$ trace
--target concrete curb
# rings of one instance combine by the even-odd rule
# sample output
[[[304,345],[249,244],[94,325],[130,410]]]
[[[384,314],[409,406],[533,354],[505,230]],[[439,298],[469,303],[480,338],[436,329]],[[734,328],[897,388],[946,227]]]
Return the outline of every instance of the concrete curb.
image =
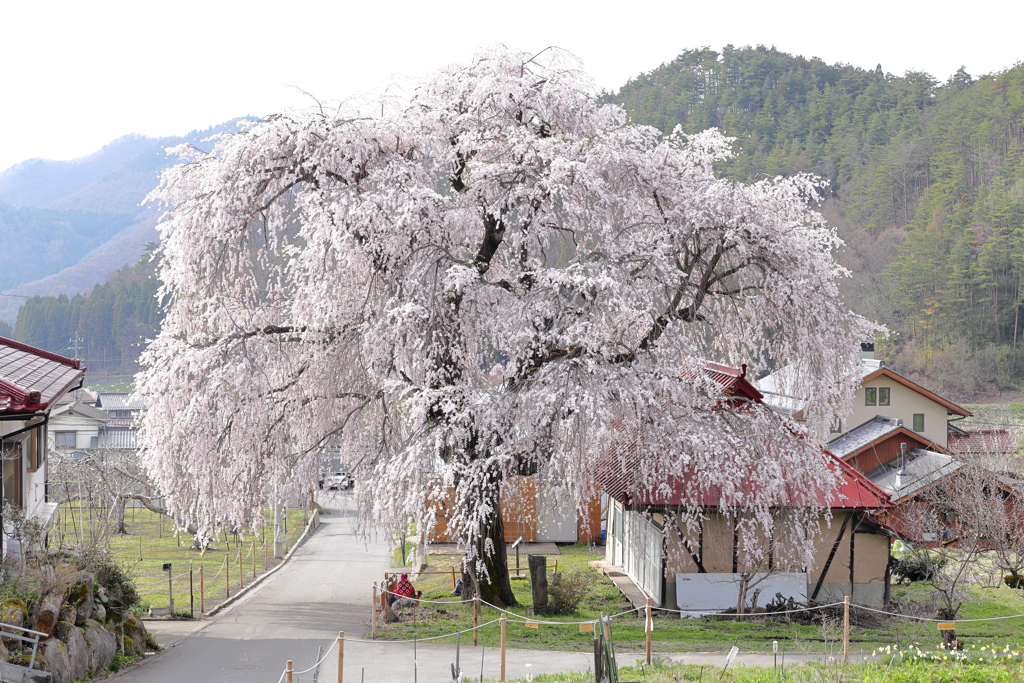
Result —
[[[269,571],[264,573],[237,593],[215,607],[203,616],[208,619],[218,615],[234,606],[238,601],[247,596],[261,586],[270,577],[287,564],[296,550],[307,541],[312,532],[320,527],[320,511],[315,509],[307,523],[306,528],[303,533],[284,557],[281,563]]]
[[[265,580],[287,564],[293,554],[320,526],[320,510],[315,510],[309,520],[303,533],[284,557],[279,565],[259,577],[253,582],[224,602],[214,608],[198,621],[203,622],[195,631],[178,639],[164,647],[161,651],[144,657],[143,659],[131,666],[123,667],[119,672],[107,677],[108,680],[116,678],[157,659],[160,653],[175,647],[188,638],[203,630],[213,622],[212,618],[230,609],[242,598],[247,596],[263,584]]]

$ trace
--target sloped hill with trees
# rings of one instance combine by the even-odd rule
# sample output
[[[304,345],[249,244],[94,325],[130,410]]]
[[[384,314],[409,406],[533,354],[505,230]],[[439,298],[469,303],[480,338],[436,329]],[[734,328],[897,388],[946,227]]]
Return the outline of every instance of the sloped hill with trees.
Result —
[[[31,159],[0,172],[0,250],[9,266],[0,271],[0,292],[19,296],[0,297],[0,319],[14,323],[18,308],[27,296],[82,293],[107,280],[115,270],[140,258],[145,244],[156,239],[155,226],[159,213],[152,207],[140,206],[146,195],[157,186],[159,171],[176,162],[166,154],[166,148],[186,142],[205,147],[205,139],[219,132],[236,129],[235,124],[226,124],[181,136],[158,138],[129,135],[114,141],[88,157],[69,161]]]
[[[137,360],[145,341],[156,336],[162,317],[156,296],[159,285],[154,264],[147,253],[138,263],[120,268],[107,282],[96,286],[87,294],[30,297],[20,309],[13,333],[15,339],[47,350],[84,359],[93,380],[114,376],[121,377],[135,373]],[[0,324],[0,336],[4,336]]]
[[[787,54],[772,48],[727,47],[720,53],[709,49],[689,50],[670,63],[634,79],[608,98],[626,106],[635,120],[669,131],[678,124],[688,134],[714,126],[737,138],[735,158],[722,163],[720,171],[744,181],[803,172],[815,173],[831,181],[823,209],[847,243],[840,257],[855,274],[846,284],[846,299],[856,310],[888,325],[894,334],[880,349],[903,370],[940,389],[965,397],[1020,389],[1024,371],[1024,323],[1019,312],[1024,296],[1024,66],[973,79],[963,68],[942,83],[927,73],[887,74],[880,67],[865,69]]]

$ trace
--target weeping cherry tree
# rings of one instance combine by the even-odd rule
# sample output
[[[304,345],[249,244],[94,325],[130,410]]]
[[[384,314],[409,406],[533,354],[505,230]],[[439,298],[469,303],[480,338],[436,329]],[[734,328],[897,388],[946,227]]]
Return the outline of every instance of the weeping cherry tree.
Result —
[[[722,407],[718,388],[701,369],[706,360],[749,365],[752,374],[797,362],[812,434],[848,406],[856,378],[858,342],[874,335],[874,327],[845,308],[838,293],[837,237],[813,208],[821,183],[808,175],[747,184],[716,178],[712,164],[728,156],[731,141],[713,130],[690,137],[630,124],[621,108],[599,103],[593,85],[566,54],[552,50],[533,56],[499,47],[432,75],[403,99],[385,98],[368,113],[316,110],[272,116],[218,142],[212,153],[179,148],[184,163],[167,171],[154,197],[167,207],[159,253],[167,312],[162,331],[146,352],[138,386],[151,405],[145,417],[146,458],[178,521],[202,530],[253,523],[269,497],[308,491],[320,474],[322,448],[341,438],[358,464],[361,518],[392,530],[413,516],[427,530],[439,501],[450,503],[448,530],[465,546],[464,585],[492,603],[512,605],[499,507],[503,480],[536,474],[578,505],[591,493],[595,463],[621,436],[623,424],[637,430],[653,487],[659,472],[685,465],[695,484],[768,525],[788,482],[799,480],[811,503],[834,486],[834,477],[800,430],[766,414],[748,420]],[[756,501],[744,495],[738,480],[756,483]]]

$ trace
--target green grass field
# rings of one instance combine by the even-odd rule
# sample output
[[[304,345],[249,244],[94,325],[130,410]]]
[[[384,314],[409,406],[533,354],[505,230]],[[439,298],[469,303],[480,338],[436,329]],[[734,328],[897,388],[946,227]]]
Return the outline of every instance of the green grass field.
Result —
[[[747,653],[771,653],[773,641],[778,641],[782,651],[795,654],[842,652],[841,608],[835,608],[821,624],[774,623],[762,617],[749,617],[742,621],[726,617],[711,617],[696,619],[656,618],[651,647],[655,653],[727,652],[734,644]],[[913,643],[932,650],[942,642],[935,623],[882,617],[854,610],[850,650],[864,654],[889,646],[906,647]],[[589,561],[601,558],[585,546],[562,546],[558,571],[583,571],[593,573],[594,585],[576,613],[558,617],[537,617],[538,621],[576,622],[622,612],[630,607],[611,582],[588,566]],[[472,610],[469,605],[422,603],[420,607],[405,612],[401,624],[378,625],[378,638],[399,639],[440,635],[472,627]],[[554,625],[540,624],[535,629],[511,621],[507,622],[508,647],[577,651],[591,650],[593,633],[580,631],[577,624]],[[1024,614],[1024,592],[1003,587],[989,588],[976,585],[970,589],[970,598],[959,613],[962,620]],[[957,635],[969,647],[1024,648],[1024,618],[958,624]],[[622,616],[613,620],[613,635],[618,651],[643,651],[645,643],[642,618]],[[892,587],[893,600],[923,616],[934,616],[930,589],[922,584]],[[418,579],[416,585],[426,599],[453,600],[450,575],[439,574]],[[513,580],[512,588],[520,604],[509,611],[525,617],[531,600],[528,580]],[[480,630],[480,642],[488,648],[499,644],[499,626],[495,624]],[[458,561],[459,557],[431,555],[431,567],[442,571]],[[500,613],[484,605],[480,617],[481,624],[498,617]],[[454,636],[437,642],[455,643]]]
[[[176,613],[200,610],[201,603],[206,612],[239,590],[239,570],[238,557],[241,552],[244,586],[253,581],[254,565],[257,576],[281,562],[273,558],[273,535],[271,527],[265,526],[237,534],[219,534],[204,553],[190,548],[191,538],[186,532],[176,534],[171,519],[142,508],[128,508],[125,516],[127,535],[114,534],[108,540],[113,558],[126,567],[135,580],[143,608],[166,608],[169,603],[168,572],[163,570],[164,563],[170,563]],[[73,503],[62,505],[48,537],[51,548],[71,547],[82,541],[92,542],[101,535],[106,509],[81,507]],[[309,511],[292,508],[287,511],[286,551],[292,547],[304,530]],[[203,575],[204,593],[200,601],[200,567]],[[231,566],[225,571],[225,558],[229,558]]]

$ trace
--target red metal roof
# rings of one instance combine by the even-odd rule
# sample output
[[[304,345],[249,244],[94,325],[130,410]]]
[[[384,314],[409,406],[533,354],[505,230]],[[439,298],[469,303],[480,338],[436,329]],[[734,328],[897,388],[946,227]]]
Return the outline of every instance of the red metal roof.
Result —
[[[973,430],[965,434],[949,434],[948,438],[949,450],[956,454],[1012,454],[1017,452],[1017,444],[1006,429],[986,429],[984,430]]]
[[[29,413],[43,411],[83,379],[86,369],[81,367],[79,360],[71,359],[4,338],[0,337],[0,413]]]
[[[620,453],[601,464],[596,475],[597,482],[608,495],[627,505],[642,507],[669,507],[685,505],[690,498],[685,494],[692,494],[692,475],[686,473],[666,475],[654,491],[631,476],[638,472],[636,450],[625,446],[629,453]],[[887,493],[874,484],[861,473],[828,451],[821,451],[827,467],[840,475],[840,482],[828,500],[817,499],[816,504],[833,509],[857,509],[872,510],[893,507],[892,503]],[[699,505],[706,507],[718,507],[721,499],[720,492],[714,488],[704,488],[700,493]],[[787,489],[794,489],[793,499],[779,502],[778,507],[792,506],[803,500],[806,492],[800,490],[801,482],[788,482]]]
[[[705,373],[719,384],[723,395],[743,398],[760,403],[762,402],[763,396],[746,378],[746,363],[739,369],[709,362],[705,364]]]
[[[627,505],[644,507],[684,505],[684,492],[692,493],[694,474],[681,471],[668,473],[658,478],[659,482],[655,490],[641,482],[640,473],[643,456],[641,452],[642,434],[637,427],[620,424],[623,436],[598,463],[595,474],[596,481],[608,495]],[[869,510],[893,507],[889,496],[864,475],[827,450],[822,449],[821,454],[830,470],[840,474],[840,482],[828,501],[818,500],[816,504],[835,509],[865,509]],[[709,363],[706,372],[720,384],[724,395],[747,398],[754,403],[763,405],[762,396],[745,378],[745,366],[739,370]],[[721,500],[720,491],[706,487],[701,493],[700,506],[716,507]],[[788,482],[787,489],[793,489],[793,501],[805,500],[806,491],[801,490],[801,481]],[[790,430],[789,426],[779,417],[779,429]],[[782,500],[780,506],[793,504]]]

